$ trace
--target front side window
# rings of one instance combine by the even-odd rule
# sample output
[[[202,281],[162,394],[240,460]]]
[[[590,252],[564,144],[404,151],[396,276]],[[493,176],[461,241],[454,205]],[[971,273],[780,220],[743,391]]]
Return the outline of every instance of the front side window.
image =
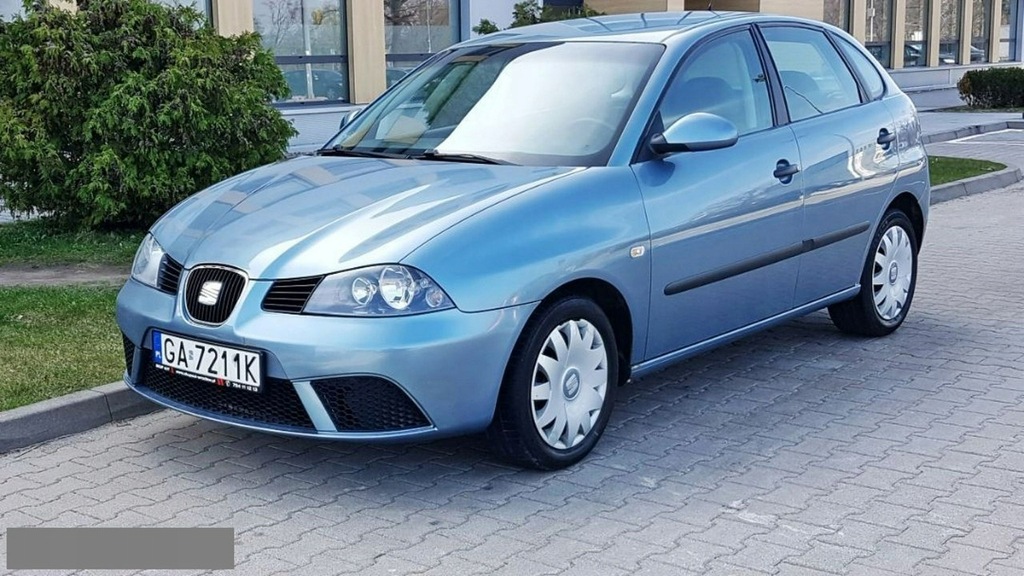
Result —
[[[772,127],[773,121],[772,112],[766,77],[750,32],[745,30],[720,37],[703,46],[691,57],[687,59],[667,90],[659,109],[662,123],[666,127],[686,115],[696,112],[704,112],[716,114],[732,122],[741,135]]]
[[[590,42],[536,43],[479,46],[452,50],[422,67],[362,113],[327,145],[344,151],[409,156],[444,154],[473,154],[519,164],[591,166],[605,164],[651,70],[663,51],[662,45]]]
[[[786,27],[765,27],[763,31],[769,50],[781,77],[787,106],[791,120],[796,121],[858,105],[860,100],[857,84],[852,74],[823,32],[806,28]]]

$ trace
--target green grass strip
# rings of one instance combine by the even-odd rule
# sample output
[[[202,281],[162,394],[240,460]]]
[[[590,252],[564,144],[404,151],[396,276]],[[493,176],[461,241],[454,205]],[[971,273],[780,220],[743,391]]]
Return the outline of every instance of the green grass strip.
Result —
[[[998,171],[1007,168],[1002,164],[983,160],[937,156],[930,156],[929,162],[931,185],[935,186],[975,176]]]
[[[8,288],[0,287],[0,410],[5,410],[119,380],[124,370],[123,349],[119,331],[113,319],[117,287],[54,287]]]

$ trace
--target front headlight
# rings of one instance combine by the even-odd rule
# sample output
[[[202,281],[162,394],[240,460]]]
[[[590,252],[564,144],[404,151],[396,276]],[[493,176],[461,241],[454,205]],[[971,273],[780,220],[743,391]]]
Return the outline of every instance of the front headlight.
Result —
[[[365,268],[329,275],[320,282],[303,309],[303,313],[333,315],[407,315],[453,308],[454,304],[440,287],[430,278],[416,269],[396,264]]]
[[[160,268],[165,252],[151,234],[147,234],[141,244],[135,256],[131,273],[132,278],[138,281],[155,288],[157,287],[159,272]]]

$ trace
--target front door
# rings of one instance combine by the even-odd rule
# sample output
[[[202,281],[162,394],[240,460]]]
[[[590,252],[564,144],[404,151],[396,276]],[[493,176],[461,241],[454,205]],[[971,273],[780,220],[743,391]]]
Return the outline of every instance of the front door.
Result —
[[[792,307],[799,261],[802,193],[800,172],[792,173],[800,161],[795,135],[788,126],[775,126],[767,80],[751,31],[743,28],[713,39],[689,55],[667,89],[654,123],[666,127],[677,119],[695,112],[711,112],[732,121],[741,136],[736,144],[728,148],[698,152],[683,152],[638,162],[633,167],[643,193],[651,230],[652,289],[647,359],[651,359],[784,312]]]

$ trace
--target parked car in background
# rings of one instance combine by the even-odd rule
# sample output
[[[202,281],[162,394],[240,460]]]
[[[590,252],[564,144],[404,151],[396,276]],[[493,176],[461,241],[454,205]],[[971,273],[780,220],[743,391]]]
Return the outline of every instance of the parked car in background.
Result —
[[[313,68],[311,72],[313,93],[309,94],[309,79],[305,70],[292,70],[284,72],[284,76],[290,91],[289,99],[303,99],[308,100],[321,99],[331,101],[348,101],[349,97],[348,83],[345,75],[334,70]]]
[[[904,46],[904,67],[918,67],[927,65],[927,57],[924,44],[920,42],[906,42]],[[942,43],[939,47],[938,60],[940,65],[950,65],[957,64],[959,57],[958,51],[960,46],[956,43]],[[884,64],[890,63],[889,58],[890,43],[868,43],[864,46],[875,59]],[[972,45],[970,51],[971,63],[985,62],[985,54],[983,50]]]
[[[618,387],[679,360],[825,307],[839,330],[867,337],[885,336],[904,323],[912,302],[929,203],[928,165],[914,106],[880,66],[848,34],[820,22],[758,14],[701,11],[600,17],[521,28],[455,45],[404,78],[345,125],[317,156],[297,158],[242,173],[184,200],[155,223],[143,241],[117,304],[117,319],[124,336],[127,384],[164,406],[218,422],[280,434],[355,441],[421,440],[486,431],[495,450],[515,463],[546,470],[577,463],[596,445],[610,418]]]
[[[409,73],[411,69],[390,67],[386,69],[386,86],[389,88],[400,80]]]

